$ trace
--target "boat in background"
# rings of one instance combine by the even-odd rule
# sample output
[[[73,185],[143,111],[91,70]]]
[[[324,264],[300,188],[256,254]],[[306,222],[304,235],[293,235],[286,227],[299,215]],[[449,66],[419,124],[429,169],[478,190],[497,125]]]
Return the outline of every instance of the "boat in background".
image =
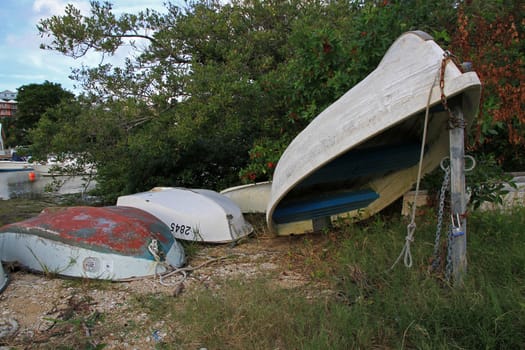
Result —
[[[153,276],[182,266],[185,262],[184,248],[175,239],[166,225],[150,214],[136,208],[118,207],[97,207],[82,206],[78,207],[56,208],[46,208],[36,217],[16,223],[6,225],[0,228],[0,258],[5,263],[17,263],[30,270],[62,276],[109,280],[116,281]]]
[[[5,136],[4,132],[2,128],[2,124],[0,122],[0,171],[1,172],[33,171],[33,166],[24,159],[17,156],[14,149],[5,149]]]
[[[62,195],[67,194],[84,194],[92,190],[96,187],[97,183],[95,179],[97,171],[95,165],[90,163],[86,164],[82,163],[82,159],[72,154],[63,154],[59,156],[53,155],[49,155],[46,160],[39,161],[33,160],[32,164],[34,171],[37,180],[32,189],[37,192],[51,192]]]
[[[117,199],[116,205],[138,208],[155,216],[166,224],[170,229],[175,238],[183,240],[214,243],[234,242],[248,235],[253,231],[253,227],[245,220],[238,206],[230,199],[212,190],[168,187],[156,187],[149,191],[130,195],[122,196]]]
[[[0,199],[8,199],[13,195],[25,195],[28,193],[33,193],[54,192],[58,194],[72,194],[79,193],[83,194],[95,188],[96,182],[94,178],[97,170],[93,164],[80,164],[77,157],[67,154],[63,156],[59,160],[54,156],[50,156],[46,161],[38,162],[31,159],[27,160],[22,157],[17,156],[14,149],[4,149],[5,142],[3,134],[0,140]],[[2,127],[0,122],[0,133]]]
[[[36,179],[36,175],[31,164],[23,159],[18,157],[13,149],[5,149],[5,136],[0,122],[0,200],[10,199],[12,193],[20,192],[20,189],[24,190],[32,184]]]
[[[271,187],[271,182],[267,181],[268,182],[261,182],[237,186],[228,188],[221,191],[220,194],[229,198],[239,207],[242,213],[266,213],[266,208],[270,199]]]
[[[81,158],[73,154],[63,154],[59,156],[53,155],[49,155],[46,160],[33,162],[33,166],[37,174],[44,176],[80,176],[93,177],[97,172],[94,164],[90,163],[83,163]]]
[[[479,107],[481,84],[476,72],[462,72],[428,34],[419,31],[405,33],[394,42],[374,71],[316,117],[289,145],[278,162],[273,176],[271,193],[266,212],[268,226],[279,234],[303,233],[314,230],[314,221],[327,218],[346,217],[353,220],[365,219],[380,211],[406,193],[416,182],[427,106],[430,111],[422,168],[423,174],[432,171],[449,152],[449,131],[450,115],[442,106],[440,82],[449,105],[461,108],[466,124],[470,124]]]
[[[5,172],[19,172],[23,171],[28,172],[34,171],[32,164],[25,161],[2,160],[0,160],[0,161],[0,173]]]

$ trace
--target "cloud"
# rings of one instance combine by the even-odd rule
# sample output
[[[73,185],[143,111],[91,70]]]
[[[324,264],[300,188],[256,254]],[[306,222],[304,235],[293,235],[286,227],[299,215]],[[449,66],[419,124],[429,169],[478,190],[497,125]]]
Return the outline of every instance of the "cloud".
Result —
[[[0,78],[4,78],[22,80],[32,81],[37,80],[44,80],[48,77],[44,74],[20,74],[16,73],[18,74],[0,74]]]
[[[32,7],[34,13],[40,16],[46,16],[59,15],[64,14],[65,10],[67,4],[71,4],[75,7],[81,10],[81,12],[85,14],[89,13],[90,6],[89,1],[74,1],[52,0],[35,0]]]
[[[1,0],[2,9],[0,13],[0,66],[5,67],[0,73],[0,92],[6,89],[14,91],[20,86],[32,83],[41,83],[46,80],[61,84],[64,88],[71,89],[74,83],[68,78],[71,67],[79,67],[83,64],[94,68],[101,62],[102,54],[92,52],[77,61],[53,51],[42,50],[38,47],[46,38],[41,38],[36,27],[40,20],[48,18],[54,15],[63,15],[68,2],[80,10],[83,15],[90,15],[90,0],[35,0],[31,1],[9,0]],[[113,11],[117,16],[123,13],[136,13],[147,8],[154,9],[160,12],[165,12],[164,0],[109,0],[113,4]],[[118,51],[116,57],[106,57],[105,61],[118,65],[124,63],[124,58],[129,55],[129,48],[125,47]],[[173,3],[182,4],[183,0],[169,0]]]
[[[61,1],[53,0],[36,0],[33,4],[32,8],[34,12],[41,13],[47,13],[58,14],[63,12],[65,6]]]
[[[68,0],[35,0],[32,7],[34,12],[40,15],[48,16],[64,14],[64,11],[67,4],[71,4],[75,7],[81,10],[81,13],[87,15],[90,11],[90,2],[87,0],[78,0],[74,1]],[[167,10],[162,1],[154,0],[156,1],[140,0],[114,0],[110,2],[114,5],[112,6],[114,14],[131,13],[138,13],[139,11],[143,11],[147,8],[161,12]],[[171,0],[172,3],[180,5],[184,1],[178,0]]]

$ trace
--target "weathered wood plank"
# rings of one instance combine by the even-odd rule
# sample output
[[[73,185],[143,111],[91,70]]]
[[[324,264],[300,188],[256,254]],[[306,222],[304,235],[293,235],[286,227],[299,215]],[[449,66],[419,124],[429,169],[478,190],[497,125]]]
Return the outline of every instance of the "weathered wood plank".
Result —
[[[463,278],[467,271],[467,258],[466,254],[467,248],[467,222],[465,214],[467,201],[466,196],[465,165],[464,140],[464,130],[462,126],[452,128],[449,132],[450,138],[450,161],[451,173],[450,177],[451,185],[451,211],[457,229],[453,231],[450,241],[451,247],[451,258],[452,268],[451,275],[454,285],[459,286],[463,285]],[[455,117],[461,122],[463,119],[463,113],[461,108],[457,107],[453,109]],[[455,218],[459,218],[459,224],[457,219]]]

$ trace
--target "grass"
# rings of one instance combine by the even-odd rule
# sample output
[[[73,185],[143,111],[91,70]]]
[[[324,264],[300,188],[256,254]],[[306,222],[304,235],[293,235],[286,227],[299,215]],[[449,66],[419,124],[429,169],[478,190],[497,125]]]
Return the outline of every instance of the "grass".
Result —
[[[423,218],[416,231],[416,241],[413,245],[414,265],[410,270],[398,264],[393,270],[388,270],[402,247],[407,224],[400,218],[376,218],[370,221],[327,234],[321,245],[313,245],[307,235],[301,248],[290,252],[291,259],[302,259],[311,270],[310,277],[312,281],[321,281],[328,284],[333,293],[312,295],[305,290],[309,288],[284,289],[276,287],[270,275],[253,281],[230,280],[220,289],[205,289],[193,294],[182,303],[174,303],[172,296],[142,296],[136,307],[150,310],[150,318],[167,320],[177,325],[160,346],[167,349],[193,349],[203,347],[211,349],[497,349],[525,349],[525,211],[522,207],[511,213],[475,213],[469,218],[468,271],[463,288],[454,288],[443,278],[443,271],[431,273],[429,269],[434,239],[435,226],[433,218]]]
[[[0,200],[0,227],[7,224],[15,222],[24,220],[33,216],[38,215],[38,213],[46,207],[55,205],[53,201],[47,198],[39,200],[32,200],[17,198],[15,199],[11,199],[8,201],[4,201]]]
[[[412,251],[414,262],[412,268],[405,268],[402,262],[390,269],[401,250],[406,232],[407,221],[398,215],[376,216],[368,221],[352,225],[341,224],[338,228],[320,235],[307,235],[297,238],[283,259],[287,268],[297,270],[308,280],[308,284],[293,288],[282,288],[276,281],[278,272],[270,272],[251,279],[232,279],[222,282],[220,287],[199,288],[185,293],[180,297],[159,293],[131,295],[125,303],[133,315],[146,315],[138,322],[130,315],[124,315],[124,327],[109,314],[101,315],[84,312],[76,303],[73,315],[64,322],[78,335],[77,342],[59,348],[104,348],[103,340],[95,344],[80,332],[88,326],[93,329],[93,334],[120,334],[123,338],[143,336],[162,329],[161,338],[153,344],[155,349],[462,349],[525,349],[525,208],[517,208],[511,212],[473,212],[468,219],[468,270],[463,287],[453,287],[446,279],[443,265],[436,271],[430,270],[437,220],[432,213],[418,219]],[[89,282],[69,282],[64,286],[76,289],[81,296],[83,290],[94,286]],[[110,283],[95,288],[112,288]],[[442,248],[442,260],[447,251]]]
[[[24,220],[36,216],[44,209],[48,207],[61,206],[86,205],[93,205],[93,203],[88,203],[75,194],[73,195],[54,196],[48,195],[34,194],[29,198],[14,198],[7,200],[0,200],[0,227],[4,225]]]

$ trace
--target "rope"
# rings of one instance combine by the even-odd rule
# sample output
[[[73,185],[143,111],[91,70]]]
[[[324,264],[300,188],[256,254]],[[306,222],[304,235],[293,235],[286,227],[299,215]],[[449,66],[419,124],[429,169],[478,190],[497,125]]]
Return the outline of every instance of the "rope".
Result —
[[[184,282],[187,278],[187,274],[199,269],[212,263],[223,260],[232,258],[238,256],[234,254],[232,255],[224,256],[210,259],[206,261],[195,267],[189,266],[172,270],[163,274],[159,273],[159,283],[164,286],[173,286],[178,285]],[[183,279],[174,283],[168,283],[163,280],[176,274],[181,274]]]
[[[153,257],[156,262],[160,264],[161,260],[159,253],[158,242],[156,239],[152,239],[152,240],[148,246],[148,250]]]
[[[417,200],[422,174],[422,169],[427,133],[430,105],[433,90],[436,84],[437,78],[441,73],[440,69],[436,75],[432,84],[428,95],[425,113],[424,125],[421,146],[417,177],[414,199],[414,204],[411,209],[411,220],[407,227],[407,234],[405,238],[405,243],[397,259],[390,268],[391,271],[402,258],[406,267],[411,268],[413,262],[410,247],[411,244],[414,240],[414,234],[416,227],[415,219],[416,215]]]

